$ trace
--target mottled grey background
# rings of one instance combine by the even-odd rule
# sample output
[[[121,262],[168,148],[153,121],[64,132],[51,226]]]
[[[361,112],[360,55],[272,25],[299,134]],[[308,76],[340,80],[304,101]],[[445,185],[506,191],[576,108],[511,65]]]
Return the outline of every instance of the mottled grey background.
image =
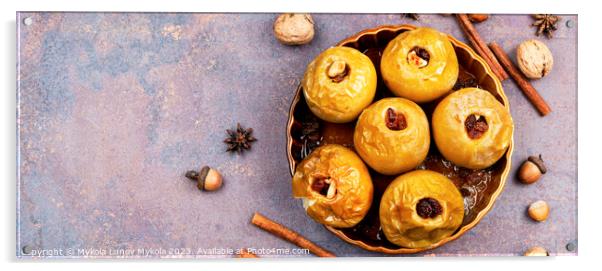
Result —
[[[17,13],[18,55],[18,166],[17,255],[24,256],[23,250],[62,249],[66,257],[69,249],[108,249],[171,248],[191,248],[194,254],[200,248],[291,248],[295,247],[249,224],[252,213],[258,211],[291,228],[340,256],[380,256],[345,243],[306,216],[300,201],[292,199],[286,152],[285,129],[290,101],[306,66],[313,57],[336,42],[361,30],[381,25],[406,23],[433,27],[466,41],[453,16],[422,15],[418,22],[397,15],[343,14],[314,14],[317,34],[310,45],[295,47],[280,45],[271,34],[274,14]],[[533,83],[554,111],[548,116],[541,118],[510,79],[503,83],[515,123],[515,145],[513,169],[505,188],[492,210],[479,225],[457,240],[442,247],[419,255],[518,255],[534,244],[546,247],[553,254],[575,254],[566,249],[566,244],[577,240],[577,16],[563,16],[553,39],[538,38],[546,43],[554,54],[555,66],[549,76]],[[521,41],[535,37],[529,15],[496,15],[476,26],[486,41],[497,41],[514,59],[514,50]],[[252,151],[240,156],[225,154],[224,131],[238,123],[254,128],[257,139]],[[183,176],[184,172],[206,164],[215,167],[224,175],[225,186],[215,193],[201,193]],[[538,183],[529,186],[520,184],[514,174],[522,159],[541,152],[550,170]],[[526,215],[527,204],[539,199],[546,200],[553,210],[545,223],[533,223]],[[570,28],[565,24],[569,19],[575,24]]]

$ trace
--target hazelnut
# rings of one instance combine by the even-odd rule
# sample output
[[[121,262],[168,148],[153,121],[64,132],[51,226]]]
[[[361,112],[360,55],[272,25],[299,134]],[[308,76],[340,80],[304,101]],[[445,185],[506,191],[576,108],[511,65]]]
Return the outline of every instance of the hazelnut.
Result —
[[[530,156],[527,161],[524,162],[519,170],[518,176],[520,181],[526,184],[530,184],[538,181],[542,174],[545,174],[547,170],[542,159],[541,155],[538,157],[534,156]]]
[[[189,171],[186,173],[186,177],[192,180],[197,181],[197,186],[199,190],[204,191],[214,191],[218,189],[222,186],[222,182],[223,182],[221,174],[216,170],[207,166],[203,166],[200,172],[194,171]]]
[[[282,14],[275,20],[273,28],[275,36],[282,44],[289,45],[300,45],[309,43],[314,38],[314,22],[312,18],[309,14],[298,14],[289,13],[285,14]]]
[[[425,49],[420,47],[414,47],[408,52],[407,59],[408,63],[412,64],[419,68],[423,68],[427,66],[430,60],[430,56],[429,52]]]
[[[311,188],[316,192],[317,192],[328,199],[330,199],[334,198],[337,192],[336,182],[331,179],[330,177],[320,174],[315,174],[314,179],[311,184]]]
[[[551,52],[545,44],[537,40],[532,39],[522,42],[517,49],[517,62],[520,69],[526,77],[533,79],[538,79],[543,77],[551,71],[553,66],[553,57]]]
[[[524,256],[549,256],[549,254],[545,248],[537,246],[536,246],[528,249],[524,254]]]
[[[540,222],[544,221],[547,219],[550,210],[548,204],[544,201],[539,200],[539,201],[534,202],[529,206],[528,211],[528,215],[534,220]]]
[[[335,197],[337,191],[336,188],[336,182],[330,182],[330,184],[328,188],[326,197],[329,199],[331,199]]]
[[[238,258],[259,258],[258,256],[249,249],[247,248],[243,248],[242,250],[241,248],[239,255],[238,253]]]
[[[349,66],[347,65],[345,61],[339,60],[335,60],[329,67],[327,71],[327,76],[333,80],[335,82],[341,82],[347,75],[349,70]]]
[[[489,17],[489,15],[487,14],[468,14],[468,17],[471,22],[478,23],[482,22],[488,19]]]

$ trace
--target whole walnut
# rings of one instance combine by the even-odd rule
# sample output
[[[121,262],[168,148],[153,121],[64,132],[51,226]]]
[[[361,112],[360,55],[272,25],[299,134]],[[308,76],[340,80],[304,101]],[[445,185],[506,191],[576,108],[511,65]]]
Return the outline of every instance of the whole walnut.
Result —
[[[313,39],[315,31],[314,30],[314,22],[310,14],[298,14],[288,13],[286,14],[282,14],[278,16],[274,23],[274,33],[277,40],[286,45],[296,45],[307,44]]]
[[[525,76],[531,79],[538,79],[543,77],[551,71],[553,66],[553,57],[551,52],[545,44],[537,40],[532,39],[522,42],[517,49],[517,58],[518,66]]]

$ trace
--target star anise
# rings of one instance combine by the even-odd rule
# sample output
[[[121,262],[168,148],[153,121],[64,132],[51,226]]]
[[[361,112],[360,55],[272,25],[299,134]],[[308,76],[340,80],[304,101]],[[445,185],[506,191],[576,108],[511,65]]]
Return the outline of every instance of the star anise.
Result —
[[[536,20],[532,25],[538,27],[537,32],[536,31],[537,36],[541,35],[542,33],[545,34],[548,39],[552,37],[552,33],[557,29],[556,24],[560,19],[560,17],[558,16],[553,15],[549,14],[535,14],[531,16]]]
[[[401,14],[402,18],[407,17],[408,17],[416,21],[419,20],[420,17],[419,14],[415,13],[403,13]]]
[[[252,136],[253,128],[244,129],[238,122],[236,130],[232,130],[228,129],[226,130],[228,137],[224,141],[228,146],[226,151],[230,152],[234,152],[241,153],[245,150],[249,150],[251,147],[251,143],[257,140]]]

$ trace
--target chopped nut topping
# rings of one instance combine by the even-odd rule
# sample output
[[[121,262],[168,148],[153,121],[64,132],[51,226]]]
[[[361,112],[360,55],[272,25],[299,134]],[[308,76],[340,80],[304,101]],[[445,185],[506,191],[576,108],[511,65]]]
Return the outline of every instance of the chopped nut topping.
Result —
[[[337,190],[336,189],[336,182],[333,182],[331,181],[328,187],[328,188],[326,196],[329,199],[333,199],[336,194]]]
[[[332,79],[335,83],[341,82],[347,75],[349,71],[349,68],[345,61],[339,60],[337,60],[332,63],[329,67],[327,71],[327,73],[328,77]]]
[[[419,47],[415,47],[409,51],[407,58],[409,63],[414,65],[418,67],[418,68],[422,68],[428,65],[430,59],[430,55],[427,50],[424,49]]]

